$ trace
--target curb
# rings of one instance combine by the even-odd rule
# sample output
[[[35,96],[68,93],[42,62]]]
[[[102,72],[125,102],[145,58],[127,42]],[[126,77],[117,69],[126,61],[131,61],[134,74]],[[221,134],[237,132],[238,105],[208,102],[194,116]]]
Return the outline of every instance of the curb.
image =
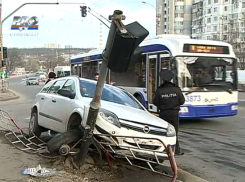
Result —
[[[9,89],[8,91],[12,93],[14,96],[12,97],[1,99],[0,98],[0,102],[3,101],[8,101],[18,99],[19,97],[15,92]]]
[[[179,168],[178,169],[178,179],[179,179],[184,182],[210,182],[202,178],[196,176],[190,173]]]

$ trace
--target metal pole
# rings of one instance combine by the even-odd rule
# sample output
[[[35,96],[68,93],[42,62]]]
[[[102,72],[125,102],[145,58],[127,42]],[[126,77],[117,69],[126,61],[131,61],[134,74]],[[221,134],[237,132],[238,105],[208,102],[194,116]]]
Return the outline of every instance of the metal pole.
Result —
[[[80,149],[80,151],[76,159],[75,168],[79,168],[84,165],[86,156],[87,156],[89,146],[91,143],[93,135],[93,131],[95,126],[99,110],[101,106],[101,97],[106,78],[108,72],[107,63],[107,59],[110,55],[110,49],[109,49],[112,45],[113,44],[113,40],[117,27],[116,23],[121,23],[121,20],[125,19],[125,16],[124,16],[122,11],[118,10],[115,10],[112,16],[109,16],[109,19],[113,19],[112,20],[107,40],[105,52],[102,55],[102,61],[101,70],[99,75],[99,79],[97,83],[96,89],[93,100],[91,101],[90,106],[89,112],[88,114],[86,126],[84,130],[84,134]]]
[[[7,16],[1,21],[0,30],[1,28],[1,35],[0,39],[1,43],[1,62],[2,64],[3,56],[3,39],[2,26],[5,21],[16,12],[24,6],[27,5],[36,5],[34,4],[41,5],[48,5],[46,4],[53,5],[59,5],[58,1],[57,3],[25,3],[20,6]],[[1,63],[0,68],[2,65]]]

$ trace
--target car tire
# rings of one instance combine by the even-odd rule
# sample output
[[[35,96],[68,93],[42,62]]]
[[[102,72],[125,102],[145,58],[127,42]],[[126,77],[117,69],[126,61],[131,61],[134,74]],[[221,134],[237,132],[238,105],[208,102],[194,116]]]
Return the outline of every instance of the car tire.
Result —
[[[52,153],[60,149],[61,146],[65,144],[68,145],[74,142],[76,142],[80,140],[83,136],[83,134],[81,130],[79,129],[75,129],[77,130],[73,130],[62,133],[57,136],[53,138],[48,141],[47,146],[49,152]]]
[[[31,115],[29,125],[29,136],[31,137],[33,136],[40,137],[41,133],[42,133],[42,129],[38,124],[38,116],[36,111],[32,112]]]

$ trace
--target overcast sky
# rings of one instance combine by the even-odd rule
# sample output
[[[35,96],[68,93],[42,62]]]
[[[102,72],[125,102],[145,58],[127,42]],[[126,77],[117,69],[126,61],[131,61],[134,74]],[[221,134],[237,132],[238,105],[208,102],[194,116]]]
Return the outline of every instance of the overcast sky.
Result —
[[[98,47],[99,43],[99,21],[88,13],[87,17],[83,18],[81,17],[80,4],[62,4],[58,5],[27,5],[23,7],[6,20],[3,24],[3,44],[7,47],[23,47],[42,46],[48,43],[55,43],[65,45],[71,45],[74,47]],[[89,7],[107,18],[117,9],[122,10],[126,16],[125,24],[137,21],[149,31],[151,36],[155,35],[156,12],[154,8],[157,0],[146,0],[147,4],[143,4],[141,0],[58,0],[61,3],[84,3]],[[39,20],[39,30],[26,30],[21,32],[23,33],[39,34],[38,35],[29,37],[25,36],[19,37],[13,35],[20,32],[19,30],[11,30],[12,21],[14,16],[29,16],[27,17],[37,16]],[[55,0],[2,0],[2,19],[3,19],[21,5],[29,2],[58,2]],[[108,28],[103,25],[103,37],[104,45],[107,38],[108,32]]]

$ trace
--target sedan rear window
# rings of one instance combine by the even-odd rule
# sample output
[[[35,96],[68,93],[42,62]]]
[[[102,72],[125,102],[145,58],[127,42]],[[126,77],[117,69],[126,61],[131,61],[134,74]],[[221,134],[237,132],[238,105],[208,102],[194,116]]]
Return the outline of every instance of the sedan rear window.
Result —
[[[105,85],[103,89],[102,95],[101,99],[105,101],[111,102],[124,105],[130,106],[135,108],[144,110],[142,106],[139,104],[137,102],[134,97],[133,97],[126,92],[118,88],[106,85]],[[84,98],[85,97],[93,98],[94,96],[95,91],[96,87],[96,83],[94,82],[86,81],[84,80],[80,80],[80,88],[81,94]]]

